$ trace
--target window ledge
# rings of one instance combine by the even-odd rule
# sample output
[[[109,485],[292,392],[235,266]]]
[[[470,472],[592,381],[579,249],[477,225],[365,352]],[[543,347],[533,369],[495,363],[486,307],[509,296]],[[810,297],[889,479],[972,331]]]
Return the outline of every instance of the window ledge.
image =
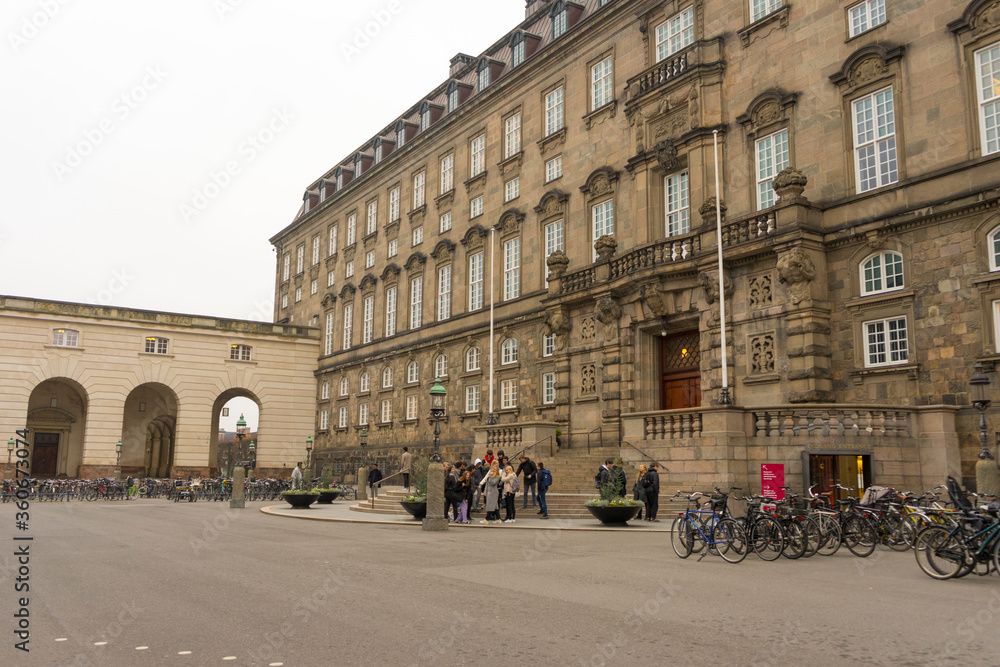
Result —
[[[563,128],[543,138],[537,142],[541,153],[544,156],[548,150],[564,145],[566,140],[567,132],[567,128],[563,126]]]
[[[484,188],[488,172],[485,168],[481,173],[465,181],[464,183],[467,193],[472,194],[473,192]]]
[[[454,187],[446,192],[438,196],[435,200],[436,207],[440,209],[444,206],[451,203],[454,199],[455,191]]]
[[[972,284],[982,291],[985,291],[997,283],[1000,283],[1000,269],[997,270],[972,279]]]
[[[425,204],[410,211],[408,215],[412,226],[423,220],[423,217],[426,211],[426,204]]]
[[[375,424],[376,428],[380,429],[390,429],[394,426],[394,422],[379,422]]]
[[[420,422],[419,418],[412,419],[405,419],[400,421],[400,424],[407,426],[415,426]]]
[[[771,374],[764,374],[753,376],[749,376],[742,379],[742,383],[746,385],[765,384],[770,383],[779,382],[781,378],[780,374],[775,373]]]
[[[744,47],[748,47],[752,42],[767,36],[776,29],[780,28],[782,29],[787,28],[790,5],[785,4],[779,9],[756,21],[737,32]]]
[[[461,378],[476,377],[482,377],[482,368],[474,370],[466,371],[460,375]]]
[[[501,173],[504,178],[514,175],[520,171],[523,162],[524,150],[518,152],[498,163]]]
[[[258,362],[251,360],[226,359],[225,359],[225,362],[230,363],[241,365],[246,365],[257,366]]]
[[[915,296],[915,290],[911,289],[900,289],[847,300],[843,305],[851,310],[857,310],[868,306],[879,305],[906,300],[912,300]]]
[[[591,112],[583,117],[587,131],[590,130],[593,126],[601,124],[605,119],[616,117],[618,104],[617,100],[612,100]]]
[[[82,352],[86,348],[75,346],[55,345],[49,344],[44,345],[44,349],[63,350],[69,350]]]
[[[463,422],[470,419],[482,419],[482,414],[481,410],[476,412],[465,412],[460,414],[459,417],[460,421]]]
[[[390,237],[392,233],[398,229],[400,225],[400,219],[395,220],[390,222],[385,225],[384,230],[389,240],[393,240]]]
[[[395,389],[391,386],[387,387],[379,388],[378,393],[380,394],[389,392],[390,393]]]
[[[595,402],[599,400],[599,396],[595,394],[592,395],[583,396],[576,398],[574,402],[577,403]]]
[[[325,263],[328,268],[335,265],[338,257],[338,253],[334,253],[326,257]],[[287,285],[283,283],[282,287],[286,287]]]
[[[855,385],[861,385],[865,378],[886,375],[906,373],[909,380],[917,380],[920,366],[918,362],[911,364],[902,364],[887,366],[883,366],[854,370],[847,373],[853,380]]]
[[[845,43],[849,43],[855,40],[866,37],[870,35],[875,31],[888,25],[888,20],[881,23],[853,36],[849,36]]]
[[[146,352],[138,352],[139,356],[151,357],[158,358],[174,358],[173,354],[150,353]]]

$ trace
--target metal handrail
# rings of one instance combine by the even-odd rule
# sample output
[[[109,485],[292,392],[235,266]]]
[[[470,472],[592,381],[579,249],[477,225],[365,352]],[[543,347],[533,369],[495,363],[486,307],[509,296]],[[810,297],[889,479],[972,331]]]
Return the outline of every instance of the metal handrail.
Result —
[[[587,452],[589,456],[591,453],[591,436],[593,433],[602,431],[603,427],[599,426],[587,433],[587,439],[588,445]]]
[[[669,472],[665,463],[656,459],[637,447],[631,443],[622,439],[619,443],[619,450],[622,444],[628,445],[637,451],[641,454],[646,458],[663,467],[664,472]]]
[[[530,449],[547,440],[549,441],[550,449],[550,458],[555,455],[552,448],[554,439],[553,436],[547,436],[532,444],[524,447],[510,456],[508,456],[508,460],[518,457],[522,453],[529,449]]]
[[[384,484],[388,480],[409,471],[400,471],[381,479],[377,484],[380,485]],[[375,498],[373,494],[370,499],[370,507],[374,510],[374,502]],[[366,488],[367,486],[367,478],[365,481]]]

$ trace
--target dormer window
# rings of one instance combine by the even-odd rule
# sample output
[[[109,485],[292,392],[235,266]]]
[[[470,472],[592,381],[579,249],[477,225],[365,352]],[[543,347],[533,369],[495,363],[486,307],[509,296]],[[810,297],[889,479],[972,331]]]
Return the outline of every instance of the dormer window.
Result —
[[[449,86],[447,94],[447,113],[453,113],[459,107],[459,90],[457,82],[452,81]]]
[[[336,176],[336,187],[337,191],[342,190],[344,186],[343,173],[338,169]]]
[[[377,164],[381,162],[383,157],[383,147],[382,138],[377,138],[374,143],[374,163]]]
[[[354,159],[355,171],[355,178],[361,177],[362,173],[362,163],[363,159],[361,153],[357,153]]]
[[[325,201],[326,197],[326,187],[327,181],[322,179],[320,183],[319,194],[319,202]]]
[[[420,111],[420,131],[424,132],[428,130],[431,124],[431,111],[429,103],[425,101],[421,106]]]
[[[401,148],[405,145],[406,139],[406,126],[405,121],[399,120],[396,126],[396,133],[397,147]]]
[[[564,1],[560,1],[555,3],[550,15],[552,20],[552,38],[556,39],[566,32],[568,25],[568,12]]]
[[[477,91],[480,92],[484,91],[490,84],[490,64],[488,58],[482,58],[479,63],[477,72],[478,76],[478,84]]]
[[[512,67],[516,67],[524,62],[526,53],[526,46],[523,33],[517,31],[512,38],[511,45],[511,61]]]

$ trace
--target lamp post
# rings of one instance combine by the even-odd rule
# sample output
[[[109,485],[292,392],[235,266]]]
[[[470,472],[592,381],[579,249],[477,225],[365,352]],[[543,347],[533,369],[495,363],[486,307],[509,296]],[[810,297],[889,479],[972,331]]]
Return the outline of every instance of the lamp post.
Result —
[[[311,436],[307,436],[306,441],[306,459],[305,466],[306,470],[309,470],[311,465],[311,452],[313,448],[313,441]],[[310,479],[312,477],[310,473]]]
[[[248,460],[249,476],[252,480],[255,477],[254,473],[256,466],[256,447],[255,443],[252,439],[248,446]]]
[[[123,447],[124,446],[120,438],[116,445],[116,460],[114,476],[115,481],[121,481],[121,475],[120,460]]]
[[[8,458],[7,463],[4,470],[4,480],[7,476],[9,474],[9,470],[11,462],[12,453],[15,447],[15,441],[13,437],[10,437],[7,444],[8,454]]]
[[[441,384],[439,379],[435,379],[435,383],[430,390],[431,402],[431,416],[434,421],[434,451],[430,459],[433,462],[442,462],[439,451],[440,443],[440,428],[439,423],[441,418],[445,417],[447,391]]]
[[[235,437],[237,450],[235,460],[235,465],[240,466],[246,465],[244,463],[242,444],[248,433],[248,427],[243,414],[241,413],[240,417],[236,423],[236,433]],[[233,474],[231,470],[229,474]]]
[[[979,410],[980,416],[979,425],[981,446],[976,467],[977,493],[995,495],[998,490],[998,476],[993,454],[988,449],[987,425],[984,411],[992,404],[989,397],[990,379],[983,371],[982,362],[977,362],[974,367],[974,374],[969,378],[971,404]]]

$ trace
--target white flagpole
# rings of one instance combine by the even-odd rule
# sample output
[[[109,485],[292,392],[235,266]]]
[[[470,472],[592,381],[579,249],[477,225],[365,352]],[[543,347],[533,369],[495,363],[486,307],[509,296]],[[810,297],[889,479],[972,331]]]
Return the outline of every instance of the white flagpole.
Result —
[[[494,400],[494,333],[495,323],[494,314],[495,256],[495,228],[491,227],[490,232],[491,259],[490,282],[490,312],[489,355],[489,411],[487,417],[487,425],[495,425]]]
[[[727,345],[725,297],[723,266],[722,231],[721,222],[721,196],[719,176],[718,143],[718,130],[713,130],[713,145],[715,168],[715,186],[716,202],[718,269],[719,279],[719,293],[722,357],[722,386],[719,404],[724,405],[731,405],[732,401],[729,395],[728,380]]]

